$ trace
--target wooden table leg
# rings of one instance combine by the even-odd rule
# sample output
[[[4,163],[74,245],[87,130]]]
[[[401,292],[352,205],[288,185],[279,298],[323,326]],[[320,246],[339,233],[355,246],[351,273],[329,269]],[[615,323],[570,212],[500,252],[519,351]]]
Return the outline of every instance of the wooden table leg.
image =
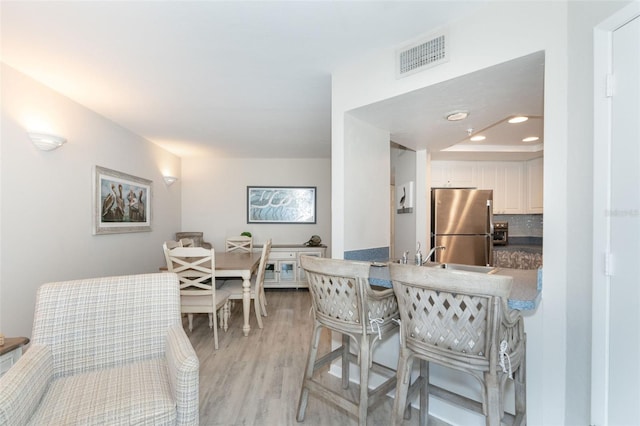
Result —
[[[244,321],[243,328],[243,332],[244,336],[248,336],[250,329],[249,320],[250,316],[251,294],[251,283],[250,279],[252,274],[243,274],[242,279],[243,277],[243,317]]]

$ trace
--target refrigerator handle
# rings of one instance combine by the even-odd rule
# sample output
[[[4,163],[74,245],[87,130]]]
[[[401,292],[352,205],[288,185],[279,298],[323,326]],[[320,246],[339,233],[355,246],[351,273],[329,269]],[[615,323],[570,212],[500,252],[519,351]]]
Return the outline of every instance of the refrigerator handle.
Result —
[[[485,250],[485,265],[488,266],[494,266],[493,263],[493,249],[492,238],[494,238],[490,235],[487,235],[486,238],[487,240]]]
[[[492,238],[493,238],[494,232],[494,228],[492,208],[492,200],[487,200],[487,211],[489,226],[489,233],[491,237]]]
[[[494,227],[492,209],[492,200],[487,200],[487,210],[489,226],[489,235],[487,235],[487,244],[485,252],[485,260],[487,266],[492,266],[493,260],[493,245]]]

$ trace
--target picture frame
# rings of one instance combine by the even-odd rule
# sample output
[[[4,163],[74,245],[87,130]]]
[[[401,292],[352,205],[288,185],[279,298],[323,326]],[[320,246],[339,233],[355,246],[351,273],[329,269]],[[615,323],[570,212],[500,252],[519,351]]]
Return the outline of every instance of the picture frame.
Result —
[[[410,181],[402,184],[403,185],[396,186],[396,204],[398,214],[413,213],[414,201],[413,203],[414,185],[414,181]]]
[[[151,231],[152,205],[152,181],[96,165],[94,169],[93,202],[93,235]]]
[[[317,208],[316,203],[317,194],[316,187],[306,186],[285,187],[283,186],[247,186],[247,223],[260,224],[274,223],[281,224],[315,224],[317,220],[316,215]]]

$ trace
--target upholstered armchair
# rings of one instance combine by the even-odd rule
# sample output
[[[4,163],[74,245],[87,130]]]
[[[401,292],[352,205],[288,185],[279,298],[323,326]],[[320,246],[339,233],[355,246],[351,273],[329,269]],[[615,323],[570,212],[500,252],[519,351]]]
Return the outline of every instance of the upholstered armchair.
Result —
[[[38,289],[30,348],[0,380],[0,425],[100,424],[197,425],[199,420],[199,361],[182,327],[178,278],[173,272],[89,279],[45,284]]]
[[[203,232],[176,232],[176,240],[181,241],[179,240],[186,239],[192,239],[194,247],[202,247],[207,249],[211,249],[212,247],[211,243],[204,241],[203,236]]]

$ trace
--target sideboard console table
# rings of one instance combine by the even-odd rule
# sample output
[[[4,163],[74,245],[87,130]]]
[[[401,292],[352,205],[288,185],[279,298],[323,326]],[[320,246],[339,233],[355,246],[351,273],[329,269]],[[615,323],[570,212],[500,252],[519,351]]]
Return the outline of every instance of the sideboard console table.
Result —
[[[308,288],[307,280],[303,270],[300,265],[300,256],[306,255],[322,257],[326,257],[326,251],[327,247],[325,245],[313,246],[307,246],[303,244],[273,244],[266,266],[264,284],[264,288]],[[253,248],[260,251],[262,246],[258,245]]]

